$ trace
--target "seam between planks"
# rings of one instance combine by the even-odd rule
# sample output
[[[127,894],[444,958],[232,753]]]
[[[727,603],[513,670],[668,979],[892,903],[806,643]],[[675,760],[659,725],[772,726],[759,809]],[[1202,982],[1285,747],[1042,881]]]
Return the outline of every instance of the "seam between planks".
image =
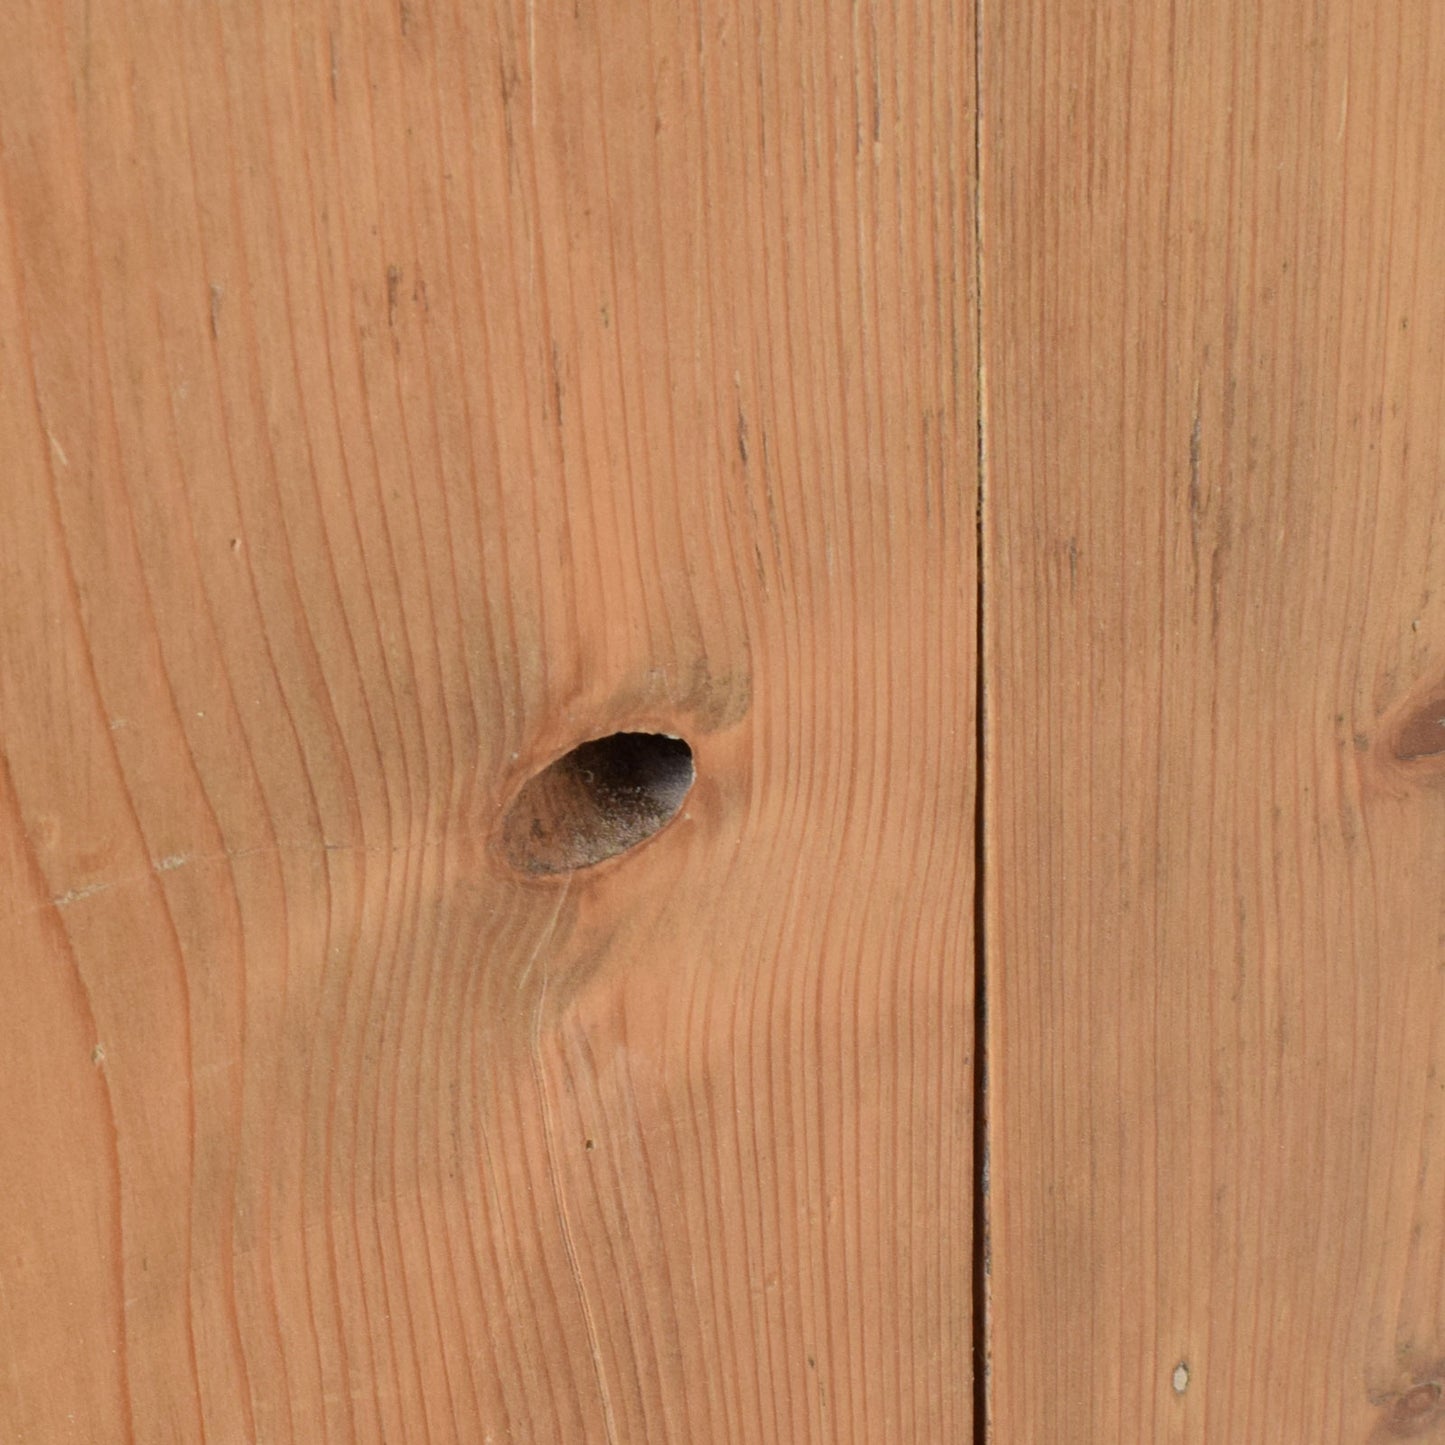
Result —
[[[973,1242],[972,1322],[974,1351],[973,1400],[973,1445],[986,1445],[991,1435],[990,1240],[988,1062],[987,858],[986,599],[986,397],[984,364],[983,205],[983,48],[984,0],[976,0],[974,14],[973,95],[973,216],[972,275],[975,351],[976,495],[974,924],[973,1197]]]

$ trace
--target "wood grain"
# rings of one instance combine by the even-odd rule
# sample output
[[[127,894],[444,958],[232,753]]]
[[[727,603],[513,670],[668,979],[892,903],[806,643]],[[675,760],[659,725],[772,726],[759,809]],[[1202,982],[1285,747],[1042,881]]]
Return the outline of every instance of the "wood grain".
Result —
[[[971,1434],[972,965],[975,581],[972,9],[942,1],[827,7],[392,3],[15,0],[0,7],[0,1376],[0,1431],[8,1441],[967,1441]],[[502,811],[526,778],[581,741],[625,728],[682,734],[698,767],[682,816],[643,846],[586,872],[519,877],[495,846]]]
[[[1437,5],[1298,0],[1273,5],[989,0],[981,9],[981,152],[986,556],[986,851],[993,1435],[1000,1441],[1336,1442],[1445,1438],[1445,755],[1439,748],[1445,669],[1445,15]]]

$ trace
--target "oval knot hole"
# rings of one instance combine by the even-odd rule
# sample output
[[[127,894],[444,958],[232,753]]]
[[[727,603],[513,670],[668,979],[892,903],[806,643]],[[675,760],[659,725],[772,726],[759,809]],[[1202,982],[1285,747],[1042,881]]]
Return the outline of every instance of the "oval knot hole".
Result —
[[[533,875],[557,874],[591,866],[631,849],[660,831],[676,816],[695,778],[692,750],[683,739],[658,733],[620,732],[580,744],[534,776],[520,789],[504,820],[501,837],[502,852],[513,867]]]

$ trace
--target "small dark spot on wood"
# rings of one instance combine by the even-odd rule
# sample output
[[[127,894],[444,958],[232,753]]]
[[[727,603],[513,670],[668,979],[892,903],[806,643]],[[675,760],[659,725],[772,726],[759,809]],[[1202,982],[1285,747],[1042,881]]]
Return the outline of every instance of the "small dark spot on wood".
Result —
[[[500,67],[500,74],[504,129],[509,158],[515,159],[515,139],[512,114],[512,101],[520,83],[519,73],[514,65],[504,60]]]
[[[1189,463],[1190,467],[1189,504],[1192,521],[1196,526],[1202,510],[1202,497],[1200,477],[1201,437],[1201,418],[1196,408],[1192,423],[1189,442]]]
[[[393,264],[388,266],[386,284],[388,325],[394,329],[395,325],[400,284],[402,276],[402,272],[399,266]]]
[[[586,1151],[590,1152],[594,1150],[595,1146],[594,1140],[588,1137],[584,1142],[584,1146]]]
[[[328,30],[329,54],[329,86],[333,104],[338,101],[339,52],[337,38],[334,30]]]
[[[551,343],[550,352],[554,399],[556,411],[556,421],[559,431],[563,425],[563,387],[561,377],[560,359],[557,345],[555,341]]]
[[[399,11],[400,32],[404,38],[409,34],[412,16],[411,5],[405,0],[401,0]]]
[[[1210,568],[1211,635],[1217,636],[1219,630],[1225,563],[1231,544],[1231,520],[1227,507],[1221,505],[1215,529],[1215,542],[1211,549]]]
[[[1401,762],[1420,761],[1445,755],[1445,693],[1433,698],[1406,720],[1396,735],[1394,752]]]
[[[209,290],[209,320],[210,332],[213,340],[219,340],[219,321],[224,288],[220,283],[211,283]]]
[[[740,407],[737,413],[737,446],[741,462],[746,466],[749,460],[748,437],[748,426],[746,416]]]

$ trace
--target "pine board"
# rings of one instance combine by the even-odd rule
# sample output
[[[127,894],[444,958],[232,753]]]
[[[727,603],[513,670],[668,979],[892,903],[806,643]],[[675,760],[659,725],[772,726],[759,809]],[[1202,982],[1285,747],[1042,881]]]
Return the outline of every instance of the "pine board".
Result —
[[[985,849],[992,1424],[998,1442],[1364,1442],[1445,1438],[1445,467],[1445,13],[1437,6],[1338,0],[1216,4],[988,2],[982,8],[980,70],[985,561]]]
[[[344,5],[18,0],[0,7],[0,1344],[0,1434],[24,1441],[967,1441],[971,1428],[975,511],[973,12],[965,5],[551,7],[449,0]],[[497,845],[504,809],[526,778],[578,742],[629,728],[682,734],[698,771],[681,816],[638,849],[584,871],[532,876]]]

